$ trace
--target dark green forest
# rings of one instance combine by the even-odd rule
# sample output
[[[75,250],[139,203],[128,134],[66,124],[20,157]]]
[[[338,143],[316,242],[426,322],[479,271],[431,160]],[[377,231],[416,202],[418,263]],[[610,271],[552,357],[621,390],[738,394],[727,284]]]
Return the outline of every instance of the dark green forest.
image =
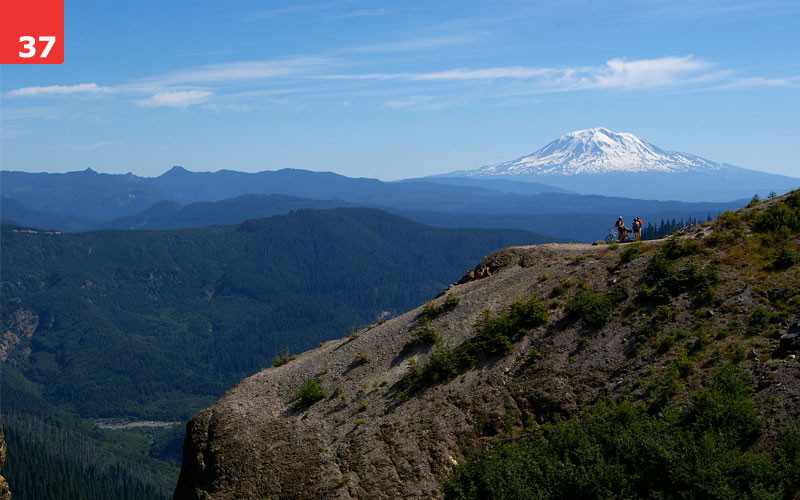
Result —
[[[296,353],[346,334],[349,327],[373,322],[380,314],[397,314],[429,299],[492,251],[503,246],[536,242],[534,235],[520,231],[435,229],[375,210],[339,209],[330,211],[302,210],[286,216],[249,221],[241,225],[159,232],[106,231],[72,234],[21,231],[12,227],[3,227],[2,290],[3,329],[14,332],[20,341],[10,353],[7,368],[20,372],[45,401],[90,418],[131,417],[158,419],[186,419],[241,378],[267,366],[285,347]],[[12,409],[24,409],[26,397],[17,397],[20,387],[4,387],[4,404]]]
[[[19,445],[9,459],[12,472],[25,462],[61,473],[78,465],[86,478],[103,476],[120,485],[149,473],[130,473],[131,463],[170,459],[174,464],[158,474],[173,474],[179,457],[181,436],[149,436],[110,431],[100,437],[72,418],[183,421],[218,398],[239,380],[267,366],[286,349],[294,354],[347,334],[350,329],[413,308],[455,281],[484,256],[503,246],[543,242],[540,236],[525,231],[436,229],[374,209],[338,209],[328,211],[302,210],[283,216],[248,221],[239,225],[165,231],[105,231],[65,234],[4,225],[2,229],[1,321],[4,334],[1,410],[52,421],[55,415],[76,434],[102,445],[100,454],[118,465],[79,465],[67,454],[55,454],[39,447],[35,435],[20,433],[13,422],[5,422],[11,440]],[[135,456],[119,458],[127,440],[137,440]],[[78,495],[58,498],[127,498],[99,492],[97,497]],[[26,497],[16,490],[14,498],[42,498],[43,490]],[[140,449],[142,440],[155,441],[150,450]]]
[[[170,474],[163,470],[168,463],[149,460],[141,452],[155,436],[137,436],[133,434],[112,436],[110,432],[94,429],[65,415],[56,413],[40,417],[29,413],[4,413],[3,417],[8,453],[3,473],[11,486],[13,499],[160,500],[171,497],[172,483]],[[154,434],[165,435],[163,430]]]

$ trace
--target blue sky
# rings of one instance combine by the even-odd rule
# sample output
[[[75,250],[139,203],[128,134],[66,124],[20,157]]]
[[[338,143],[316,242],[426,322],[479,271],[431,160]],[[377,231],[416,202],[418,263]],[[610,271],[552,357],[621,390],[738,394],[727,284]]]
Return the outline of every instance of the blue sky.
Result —
[[[390,180],[474,168],[513,159],[532,152],[566,132],[599,126],[633,134],[658,146],[748,168],[800,177],[800,3],[795,0],[542,2],[530,1],[376,1],[260,2],[65,0],[65,63],[61,65],[3,65],[0,70],[0,169],[59,172],[90,168],[103,172],[157,176],[177,164],[193,171],[237,170],[252,171],[299,168]]]

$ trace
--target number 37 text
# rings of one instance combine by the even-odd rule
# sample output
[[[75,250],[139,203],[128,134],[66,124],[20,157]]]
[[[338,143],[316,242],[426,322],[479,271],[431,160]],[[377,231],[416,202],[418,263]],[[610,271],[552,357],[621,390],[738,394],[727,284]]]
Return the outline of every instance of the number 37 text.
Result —
[[[18,41],[23,44],[23,50],[19,51],[19,58],[31,58],[35,56],[37,52],[36,43],[37,43],[37,39],[31,36],[21,36]],[[56,41],[56,36],[38,36],[38,42],[47,43],[39,55],[42,58],[46,58]]]

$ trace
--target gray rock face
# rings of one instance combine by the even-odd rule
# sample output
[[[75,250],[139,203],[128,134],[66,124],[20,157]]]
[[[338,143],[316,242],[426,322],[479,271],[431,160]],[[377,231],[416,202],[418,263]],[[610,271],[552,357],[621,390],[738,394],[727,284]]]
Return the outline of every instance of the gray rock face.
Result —
[[[6,444],[4,438],[4,434],[2,425],[0,425],[0,471],[4,464],[6,456]],[[0,475],[0,500],[10,500],[11,496],[8,484],[4,478]]]

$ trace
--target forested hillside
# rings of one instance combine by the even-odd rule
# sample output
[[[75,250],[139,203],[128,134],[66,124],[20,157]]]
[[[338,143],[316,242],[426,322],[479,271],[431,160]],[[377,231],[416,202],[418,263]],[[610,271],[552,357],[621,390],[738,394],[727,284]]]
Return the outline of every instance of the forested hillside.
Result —
[[[147,500],[161,500],[168,497],[170,488],[169,475],[159,475],[153,470],[148,470],[144,460],[132,460],[128,457],[114,457],[108,451],[101,448],[87,433],[86,427],[64,418],[46,417],[27,414],[3,413],[8,449],[7,465],[4,471],[12,487],[13,499]],[[155,462],[149,467],[156,468]]]
[[[169,419],[186,418],[245,375],[270,364],[273,357],[287,347],[295,353],[346,333],[347,329],[407,309],[438,292],[482,256],[501,246],[538,242],[532,234],[519,231],[438,230],[375,210],[342,209],[331,211],[300,211],[287,216],[250,221],[241,225],[165,232],[107,231],[77,234],[30,232],[11,227],[3,228],[3,327],[7,334],[3,351],[7,367],[22,372],[44,399],[87,417],[131,416]],[[24,404],[13,396],[20,388],[9,387],[6,392],[6,401]]]

